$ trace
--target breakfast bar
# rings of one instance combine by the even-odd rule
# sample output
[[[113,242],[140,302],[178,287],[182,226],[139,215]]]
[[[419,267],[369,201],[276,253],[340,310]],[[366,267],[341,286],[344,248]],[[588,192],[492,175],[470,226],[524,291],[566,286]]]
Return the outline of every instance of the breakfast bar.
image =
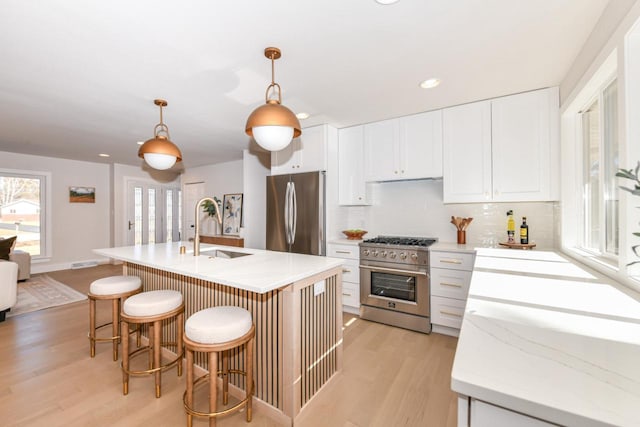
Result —
[[[296,417],[307,402],[342,368],[342,305],[341,300],[342,260],[334,258],[202,244],[200,256],[194,256],[190,246],[185,253],[180,253],[181,242],[100,249],[94,250],[97,254],[122,261],[125,275],[135,275],[141,278],[144,290],[172,289],[183,293],[185,304],[185,318],[202,309],[222,305],[240,306],[250,311],[256,326],[254,361],[255,373],[255,404],[257,410],[267,410],[272,417],[294,425]],[[237,353],[231,363],[242,369],[242,357]],[[205,357],[195,360],[202,369],[208,369]],[[164,329],[167,336],[173,336],[172,325]],[[241,388],[243,379],[239,377],[231,380]]]

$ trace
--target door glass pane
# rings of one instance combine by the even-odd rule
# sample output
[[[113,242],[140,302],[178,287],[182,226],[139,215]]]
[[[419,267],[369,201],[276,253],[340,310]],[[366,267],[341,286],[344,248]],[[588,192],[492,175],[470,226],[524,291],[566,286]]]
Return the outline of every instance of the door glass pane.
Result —
[[[156,190],[149,188],[148,191],[148,244],[154,244],[156,240],[155,238],[156,226],[156,206],[155,202],[156,196]]]
[[[599,211],[600,169],[599,159],[600,155],[600,118],[598,101],[595,101],[583,115],[584,164],[584,204],[584,246],[595,251],[599,251],[599,243],[600,221]]]
[[[0,175],[0,237],[5,238],[17,236],[15,248],[29,253],[33,256],[41,255],[41,228],[44,219],[41,213],[41,189],[44,179],[7,175]]]
[[[604,178],[604,205],[605,227],[605,252],[611,254],[617,255],[619,251],[619,208],[618,204],[619,198],[619,190],[617,184],[615,175],[619,167],[619,159],[617,115],[617,81],[613,81],[603,92],[603,130]]]
[[[172,242],[173,240],[173,190],[167,190],[166,193],[166,242]]]
[[[411,276],[406,276],[394,274],[375,272],[371,272],[371,294],[374,295],[407,301],[416,302],[416,278]]]
[[[135,187],[134,190],[134,245],[142,245],[142,220],[143,216],[142,211],[143,199],[142,195],[143,193],[141,187]]]

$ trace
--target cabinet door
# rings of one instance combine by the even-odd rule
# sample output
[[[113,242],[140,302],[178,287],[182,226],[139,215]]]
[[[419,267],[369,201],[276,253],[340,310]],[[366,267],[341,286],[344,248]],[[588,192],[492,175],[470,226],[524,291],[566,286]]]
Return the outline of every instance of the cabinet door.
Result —
[[[442,177],[442,114],[440,110],[400,118],[400,172],[402,179],[412,179]]]
[[[392,119],[364,125],[365,173],[365,181],[387,181],[397,179],[401,179],[399,176],[400,171],[398,165],[398,119]]]
[[[490,101],[483,101],[450,108],[443,109],[443,186],[445,203],[470,202],[480,202],[491,200],[492,187],[491,180],[491,116]]]
[[[295,173],[299,171],[301,143],[300,142],[300,138],[294,138],[291,143],[281,150],[272,152],[271,155],[271,171],[272,175],[276,175],[288,173]]]
[[[312,127],[304,128],[302,135],[298,138],[300,148],[299,152],[301,157],[298,160],[298,166],[295,172],[307,172],[327,170],[327,160],[326,147],[327,133],[326,124]]]
[[[364,131],[363,126],[356,126],[339,130],[338,143],[338,196],[340,205],[363,205],[370,204],[368,192],[364,177]]]
[[[552,200],[551,187],[551,172],[552,150],[557,144],[551,130],[552,114],[558,115],[557,88],[514,95],[496,99],[491,102],[492,124],[493,183],[493,201],[539,201]],[[555,98],[556,107],[552,110],[551,104]]]
[[[469,414],[470,419],[468,424],[472,427],[511,427],[515,426],[522,427],[553,427],[557,424],[551,424],[542,420],[534,418],[496,406],[471,398],[471,406]]]

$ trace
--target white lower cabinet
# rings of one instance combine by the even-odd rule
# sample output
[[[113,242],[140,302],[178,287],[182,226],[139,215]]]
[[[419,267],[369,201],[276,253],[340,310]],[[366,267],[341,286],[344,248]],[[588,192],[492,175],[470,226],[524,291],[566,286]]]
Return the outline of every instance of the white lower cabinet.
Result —
[[[535,418],[497,406],[472,398],[460,396],[458,400],[458,415],[458,427],[465,427],[552,427],[557,425]]]
[[[431,304],[431,320],[435,332],[447,333],[446,329],[438,330],[437,326],[441,326],[455,330],[460,330],[467,299],[475,256],[475,252],[445,251],[435,249],[430,251],[430,282]]]
[[[359,312],[360,302],[360,286],[359,263],[359,246],[356,244],[345,244],[329,243],[327,246],[327,257],[343,258],[346,260],[342,267],[342,295],[343,311],[350,312],[356,314]]]

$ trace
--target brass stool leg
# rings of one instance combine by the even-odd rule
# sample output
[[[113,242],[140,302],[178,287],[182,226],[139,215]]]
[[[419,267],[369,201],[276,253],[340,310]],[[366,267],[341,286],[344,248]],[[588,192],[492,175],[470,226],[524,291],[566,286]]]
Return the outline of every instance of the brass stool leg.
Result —
[[[153,353],[154,363],[153,368],[161,368],[161,352],[162,320],[159,321],[155,321],[153,329],[154,339]],[[159,369],[155,372],[155,380],[156,398],[159,398],[161,395],[161,370]]]
[[[209,412],[216,412],[217,402],[217,352],[212,351],[208,354],[209,376]],[[209,417],[209,427],[216,427],[216,417]]]
[[[228,384],[229,380],[228,365],[228,351],[222,351],[222,366],[223,398],[222,400],[224,405],[228,405]]]
[[[177,341],[176,345],[177,345],[176,351],[179,356],[180,354],[180,359],[177,366],[178,377],[182,376],[182,356],[184,349],[184,344],[183,340],[184,332],[184,312],[182,312],[177,315]]]
[[[193,408],[193,396],[194,368],[193,370],[194,356],[193,351],[187,347],[186,352],[186,377],[186,403],[189,408]],[[192,427],[193,416],[189,413],[187,413],[187,427]]]
[[[253,384],[253,350],[254,340],[252,337],[245,346],[245,354],[246,388],[246,395],[247,399],[246,408],[246,421],[251,423],[252,419],[252,406]]]
[[[96,302],[94,298],[89,298],[89,317],[90,317],[89,321],[90,327],[89,325],[90,332],[89,330],[90,348],[90,357],[93,358],[95,357],[95,348],[96,326]]]
[[[117,298],[112,300],[112,337],[114,337],[113,342],[113,360],[116,361],[118,360],[118,344],[119,338],[114,338],[119,336],[119,298]]]
[[[128,386],[129,376],[128,372],[129,368],[129,339],[127,332],[128,332],[129,324],[127,321],[123,320],[121,323],[121,333],[124,339],[122,341],[122,348],[123,358],[122,362],[123,380],[123,394],[126,395],[128,394]]]

